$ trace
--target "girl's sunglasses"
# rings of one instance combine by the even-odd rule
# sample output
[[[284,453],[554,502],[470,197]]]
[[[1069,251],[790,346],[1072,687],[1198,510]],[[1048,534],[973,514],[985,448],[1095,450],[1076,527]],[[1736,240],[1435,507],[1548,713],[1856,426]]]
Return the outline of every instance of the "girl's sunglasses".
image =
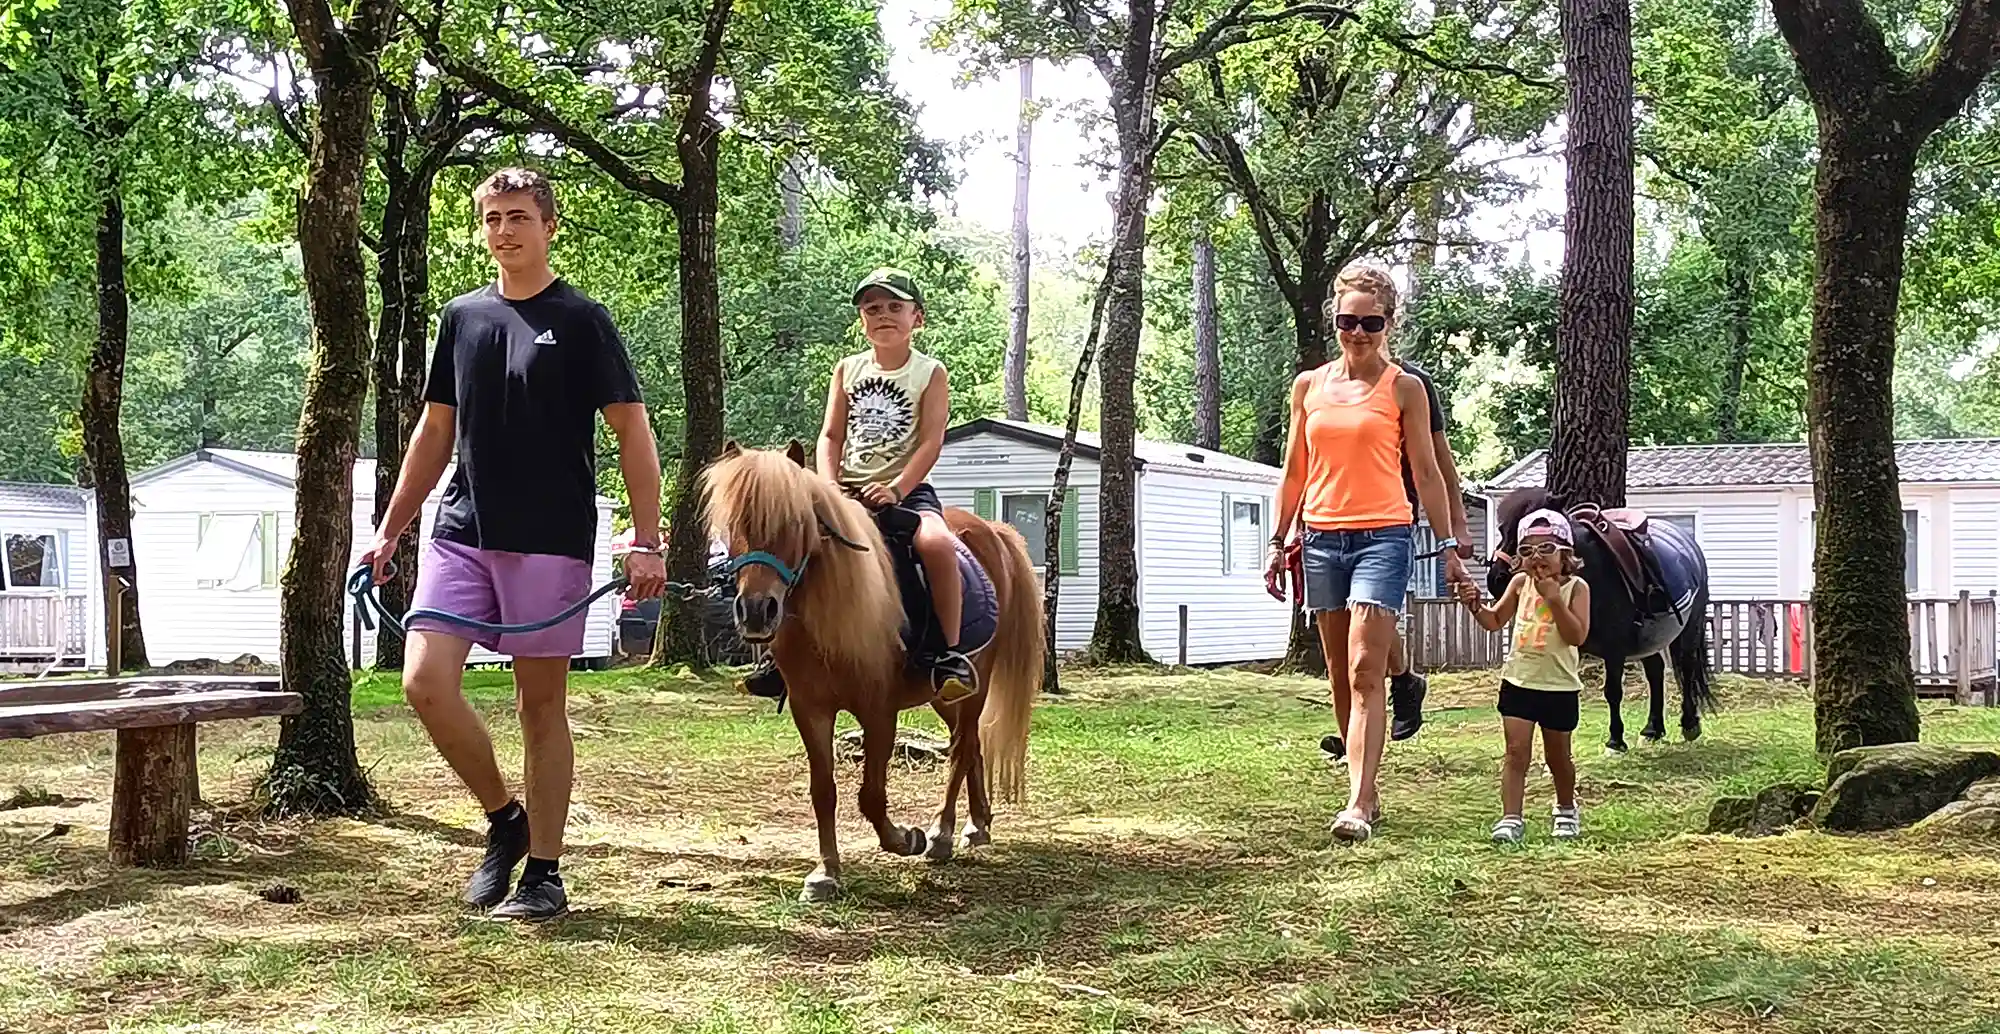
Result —
[[[1378,314],[1365,316],[1343,313],[1335,316],[1334,323],[1340,331],[1352,331],[1358,327],[1368,333],[1372,334],[1382,332],[1386,326],[1386,317]]]
[[[1520,546],[1518,553],[1522,558],[1536,558],[1557,555],[1563,547],[1555,543],[1539,543]]]

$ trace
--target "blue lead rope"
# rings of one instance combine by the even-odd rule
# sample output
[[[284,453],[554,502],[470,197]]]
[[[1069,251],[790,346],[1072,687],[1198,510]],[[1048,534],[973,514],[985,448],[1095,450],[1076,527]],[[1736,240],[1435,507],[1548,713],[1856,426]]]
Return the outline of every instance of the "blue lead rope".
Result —
[[[622,574],[556,615],[542,621],[519,624],[489,623],[431,608],[412,608],[400,620],[386,609],[377,595],[371,566],[363,564],[351,574],[347,584],[347,592],[352,598],[357,621],[370,632],[376,628],[376,614],[384,625],[400,636],[406,636],[405,624],[412,619],[427,618],[491,634],[526,634],[551,628],[571,619],[608,593],[625,589],[630,582]]]

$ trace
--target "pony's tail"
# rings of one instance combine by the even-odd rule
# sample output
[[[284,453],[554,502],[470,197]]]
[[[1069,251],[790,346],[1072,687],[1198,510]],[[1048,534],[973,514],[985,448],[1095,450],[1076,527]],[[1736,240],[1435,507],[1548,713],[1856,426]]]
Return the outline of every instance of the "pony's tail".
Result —
[[[1705,588],[1697,591],[1691,601],[1689,617],[1682,630],[1670,644],[1668,652],[1676,680],[1682,691],[1684,710],[1698,715],[1713,712],[1718,704],[1710,679],[1707,633],[1709,621],[1709,600]]]
[[[999,543],[1004,572],[995,572],[997,583],[1005,588],[992,647],[994,658],[979,725],[981,751],[991,792],[1008,804],[1020,800],[1024,791],[1027,748],[1032,707],[1041,689],[1045,651],[1043,596],[1024,539],[1016,529],[1003,523],[989,522]]]

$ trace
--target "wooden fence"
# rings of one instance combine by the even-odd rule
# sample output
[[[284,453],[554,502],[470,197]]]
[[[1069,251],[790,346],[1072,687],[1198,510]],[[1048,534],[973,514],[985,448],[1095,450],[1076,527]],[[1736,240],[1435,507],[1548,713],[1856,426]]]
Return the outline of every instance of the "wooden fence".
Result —
[[[1960,702],[2000,706],[2000,601],[1991,593],[1981,598],[1962,592],[1956,598],[1911,598],[1907,604],[1911,643],[1911,662],[1920,695],[1949,697]],[[1712,600],[1707,618],[1710,670],[1757,677],[1811,679],[1813,638],[1810,600]],[[1413,599],[1405,634],[1405,648],[1418,670],[1484,669],[1503,662],[1508,633],[1481,630],[1463,605],[1447,599]]]

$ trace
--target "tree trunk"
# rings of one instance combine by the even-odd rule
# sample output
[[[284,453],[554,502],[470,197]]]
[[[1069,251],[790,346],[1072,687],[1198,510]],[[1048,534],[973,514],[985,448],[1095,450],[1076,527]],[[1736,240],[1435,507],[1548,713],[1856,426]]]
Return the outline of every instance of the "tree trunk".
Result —
[[[1194,445],[1216,451],[1221,448],[1221,385],[1215,248],[1204,228],[1194,241],[1193,302],[1195,349],[1195,396]]]
[[[1817,747],[1826,755],[1850,747],[1917,740],[1919,727],[1909,655],[1910,635],[1902,602],[1905,541],[1893,440],[1893,384],[1896,319],[1917,147],[1889,124],[1858,122],[1823,127],[1817,178],[1816,274],[1809,362],[1809,417],[1817,503],[1813,604]]]
[[[1030,187],[1032,163],[1032,134],[1034,121],[1033,80],[1034,60],[1028,59],[1019,64],[1020,106],[1015,157],[1016,169],[1013,217],[1013,286],[1010,335],[1004,363],[1004,390],[1006,411],[1009,419],[1024,421],[1028,418],[1026,383],[1030,302],[1032,243],[1030,228]]]
[[[120,428],[123,382],[129,335],[129,298],[125,267],[125,225],[121,176],[107,157],[98,179],[100,201],[96,231],[97,337],[89,362],[81,413],[84,453],[96,499],[99,553],[94,562],[111,575],[122,577],[129,583],[123,594],[120,641],[117,652],[123,670],[141,670],[149,666],[140,619],[136,554],[131,566],[110,570],[105,550],[112,539],[131,541],[133,509]],[[107,658],[111,652],[107,629]]]
[[[319,44],[312,64],[317,103],[309,166],[297,224],[312,324],[310,364],[298,434],[296,534],[281,586],[282,679],[304,698],[302,713],[285,717],[266,783],[272,811],[349,815],[374,806],[374,794],[357,762],[351,715],[351,679],[343,648],[343,583],[352,549],[353,466],[370,356],[369,302],[360,239],[363,176],[373,121],[374,81],[371,63],[381,42],[361,43],[362,25],[380,12],[365,10],[343,29],[317,22],[312,5],[294,4],[293,21]]]
[[[1634,233],[1632,44],[1629,0],[1562,0],[1564,63],[1568,71],[1566,239],[1560,296],[1556,386],[1548,488],[1564,506],[1591,501],[1607,508],[1624,505],[1628,424]]]
[[[718,162],[721,127],[706,111],[707,92],[702,90],[698,118],[691,118],[678,139],[682,174],[682,201],[677,221],[681,302],[681,359],[685,405],[685,429],[670,521],[667,564],[669,579],[691,585],[705,585],[710,538],[700,515],[702,470],[719,455],[724,444],[724,386],[717,265]],[[686,664],[699,670],[708,666],[703,633],[703,609],[698,600],[675,600],[670,596],[662,601],[662,619],[653,659],[654,665]]]
[[[1754,304],[1752,271],[1748,259],[1736,255],[1728,261],[1725,272],[1730,350],[1721,395],[1717,407],[1717,441],[1725,443],[1739,441],[1742,391],[1751,349]]]
[[[380,263],[377,277],[382,306],[375,337],[372,386],[374,391],[375,489],[372,519],[378,526],[387,511],[407,448],[421,414],[428,294],[428,238],[434,174],[422,167],[391,183],[382,218]],[[405,613],[413,594],[421,551],[419,519],[406,528],[398,541],[396,574],[378,590],[383,603],[392,613]],[[375,669],[401,670],[404,657],[404,639],[386,626],[377,631]]]
[[[1135,373],[1144,316],[1144,254],[1147,232],[1146,209],[1151,190],[1152,115],[1150,97],[1133,96],[1130,86],[1113,99],[1118,111],[1120,163],[1100,378],[1100,484],[1099,605],[1090,651],[1092,661],[1102,664],[1151,662],[1142,645],[1136,548],[1136,485],[1134,453],[1136,433]],[[1143,7],[1150,18],[1150,3],[1132,3],[1136,23]],[[1128,57],[1126,76],[1145,79]],[[1150,20],[1142,35],[1151,39]],[[1133,35],[1142,34],[1135,23]]]
[[[1058,670],[1058,611],[1060,599],[1062,521],[1075,445],[1090,369],[1096,354],[1110,287],[1109,266],[1095,293],[1085,340],[1072,376],[1064,442],[1060,450],[1045,515],[1044,568],[1045,653],[1044,692],[1062,693]]]
[[[778,228],[782,268],[787,278],[796,274],[799,251],[802,247],[805,227],[803,156],[795,154],[786,159],[779,172],[781,209]],[[800,346],[796,311],[772,311],[771,320],[776,329],[773,338],[774,354],[783,357],[796,356]]]

